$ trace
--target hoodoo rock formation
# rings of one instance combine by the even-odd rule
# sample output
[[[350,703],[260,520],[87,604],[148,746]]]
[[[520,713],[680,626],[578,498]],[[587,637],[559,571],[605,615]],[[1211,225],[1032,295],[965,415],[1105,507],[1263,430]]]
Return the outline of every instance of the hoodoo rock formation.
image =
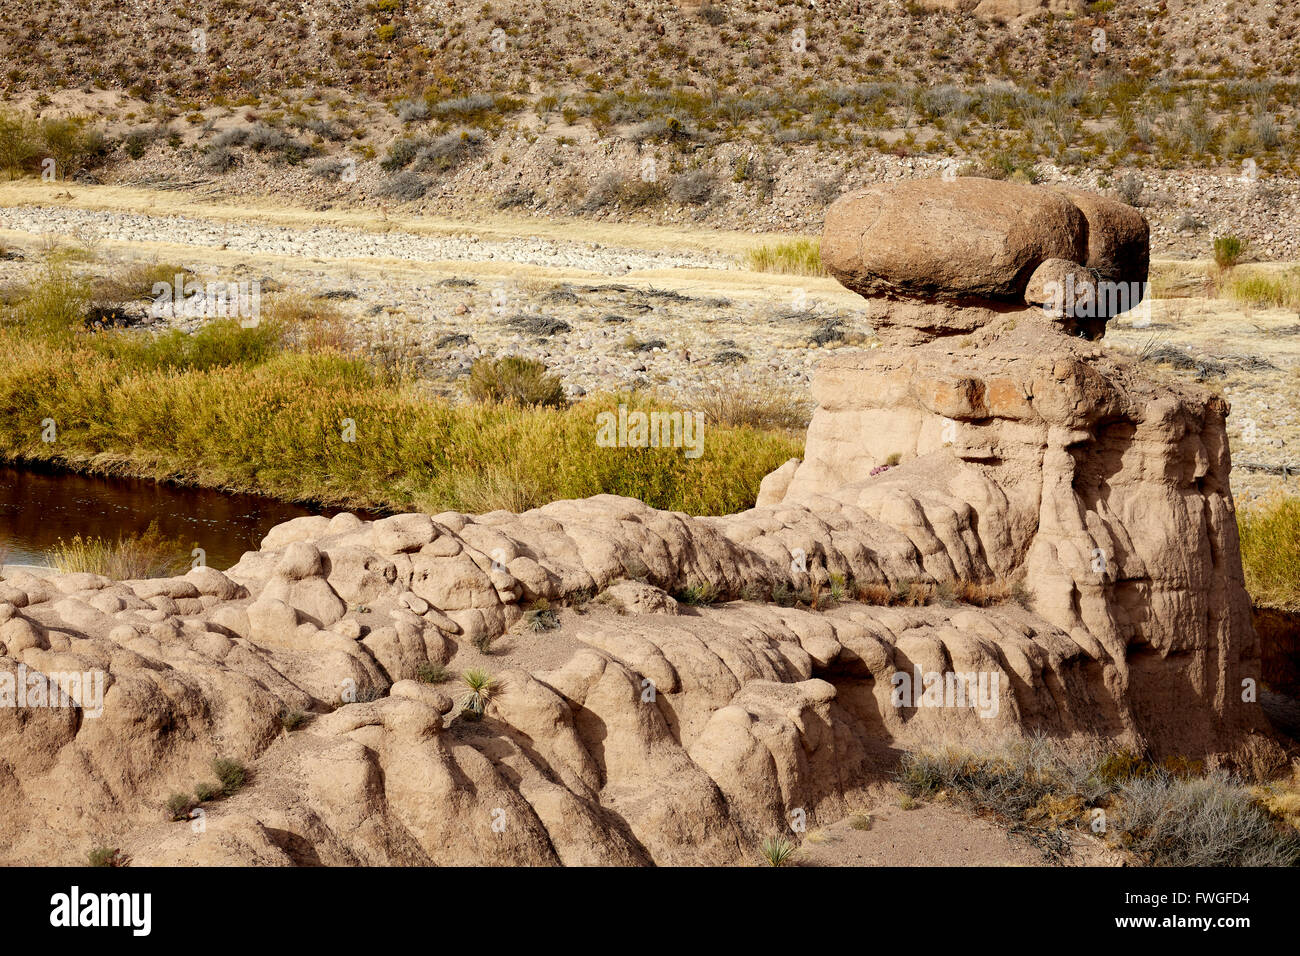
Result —
[[[81,862],[90,846],[119,846],[137,863],[633,864],[735,862],[800,809],[812,823],[840,817],[891,769],[898,750],[942,740],[976,743],[1031,732],[1240,765],[1268,754],[1267,724],[1249,690],[1261,667],[1238,555],[1222,399],[1191,387],[1146,381],[1136,366],[1096,343],[1108,317],[1043,307],[1044,289],[1068,277],[1141,282],[1147,274],[1146,224],[1131,209],[1096,196],[960,178],[873,188],[841,198],[827,215],[824,257],[835,276],[870,299],[882,347],[832,356],[820,369],[805,456],[767,476],[754,510],[725,517],[694,518],[611,496],[553,503],[522,514],[304,517],[277,527],[235,566],[160,580],[112,581],[95,575],[6,573],[0,585],[0,670],[20,686],[37,674],[103,674],[102,712],[93,716],[86,685],[73,690],[81,706],[0,708],[0,834],[6,863]],[[453,684],[422,683],[434,664],[459,669],[475,642],[504,635],[510,662],[481,721],[461,713]],[[207,806],[202,825],[166,819],[165,800],[209,778],[214,756],[242,759],[252,771],[244,790]],[[538,600],[561,608],[561,630],[535,633],[518,625]],[[715,593],[720,603],[690,607],[669,595]],[[940,599],[918,605],[897,597],[927,587]],[[281,717],[296,710],[314,715],[290,732]]]

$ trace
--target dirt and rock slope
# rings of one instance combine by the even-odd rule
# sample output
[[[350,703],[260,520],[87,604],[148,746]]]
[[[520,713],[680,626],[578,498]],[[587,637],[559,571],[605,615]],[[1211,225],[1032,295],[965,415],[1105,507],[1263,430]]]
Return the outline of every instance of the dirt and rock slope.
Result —
[[[69,688],[79,706],[3,707],[0,820],[5,862],[81,862],[91,846],[117,846],[136,863],[691,864],[751,860],[758,841],[799,819],[826,826],[868,803],[902,749],[942,740],[976,743],[1035,731],[1077,742],[1099,738],[1159,756],[1177,754],[1249,770],[1277,762],[1279,749],[1251,692],[1261,666],[1238,554],[1223,400],[1195,386],[1153,385],[1135,364],[1098,347],[1108,314],[1050,297],[1054,280],[1145,279],[1148,226],[1132,209],[1086,194],[963,179],[846,195],[828,214],[828,268],[877,310],[881,348],[838,355],[820,367],[805,457],[770,474],[752,511],[699,519],[611,496],[553,503],[525,513],[307,517],[279,526],[231,568],[142,581],[8,571],[0,585],[0,670],[33,689],[45,675],[103,674],[102,711],[90,680]],[[214,757],[247,765],[247,785],[194,818],[167,822],[166,801],[208,779]],[[862,236],[911,209],[911,237],[884,255]],[[491,669],[478,701],[438,681],[442,670]],[[942,593],[942,602],[911,607],[916,588]]]

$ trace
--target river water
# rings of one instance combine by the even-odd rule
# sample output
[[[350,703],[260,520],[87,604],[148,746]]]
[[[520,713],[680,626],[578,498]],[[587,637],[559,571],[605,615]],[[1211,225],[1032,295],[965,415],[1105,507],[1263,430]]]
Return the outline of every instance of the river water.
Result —
[[[163,537],[184,542],[186,564],[193,546],[202,547],[208,564],[221,570],[237,562],[245,551],[254,549],[273,525],[307,514],[334,515],[341,509],[310,508],[258,496],[176,487],[147,480],[92,477],[63,472],[0,466],[0,559],[9,564],[49,565],[46,550],[77,535],[110,539],[144,532],[154,520]]]

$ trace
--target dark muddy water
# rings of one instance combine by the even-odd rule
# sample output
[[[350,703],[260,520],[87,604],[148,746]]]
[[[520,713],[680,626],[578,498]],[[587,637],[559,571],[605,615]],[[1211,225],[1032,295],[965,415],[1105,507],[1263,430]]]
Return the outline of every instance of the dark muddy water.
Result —
[[[46,550],[78,534],[109,539],[144,532],[154,520],[164,537],[183,541],[187,563],[191,547],[203,547],[208,565],[223,569],[238,561],[244,551],[255,549],[266,532],[276,524],[307,514],[335,515],[339,509],[313,509],[262,497],[174,487],[145,480],[89,477],[67,473],[0,466],[0,555],[9,564],[49,565]]]

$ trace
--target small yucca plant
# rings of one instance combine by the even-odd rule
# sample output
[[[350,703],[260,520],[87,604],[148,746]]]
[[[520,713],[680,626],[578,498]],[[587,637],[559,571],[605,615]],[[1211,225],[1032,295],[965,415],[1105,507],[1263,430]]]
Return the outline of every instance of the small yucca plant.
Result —
[[[525,627],[534,632],[539,632],[557,629],[561,626],[556,612],[545,599],[540,599],[533,604],[531,609],[525,612],[524,619]]]
[[[772,836],[764,840],[760,847],[760,852],[768,864],[774,867],[782,866],[786,864],[796,849],[795,845],[783,837]]]
[[[490,703],[497,689],[495,679],[485,670],[471,668],[462,673],[462,680],[467,689],[461,700],[462,714],[473,720],[481,719]]]

